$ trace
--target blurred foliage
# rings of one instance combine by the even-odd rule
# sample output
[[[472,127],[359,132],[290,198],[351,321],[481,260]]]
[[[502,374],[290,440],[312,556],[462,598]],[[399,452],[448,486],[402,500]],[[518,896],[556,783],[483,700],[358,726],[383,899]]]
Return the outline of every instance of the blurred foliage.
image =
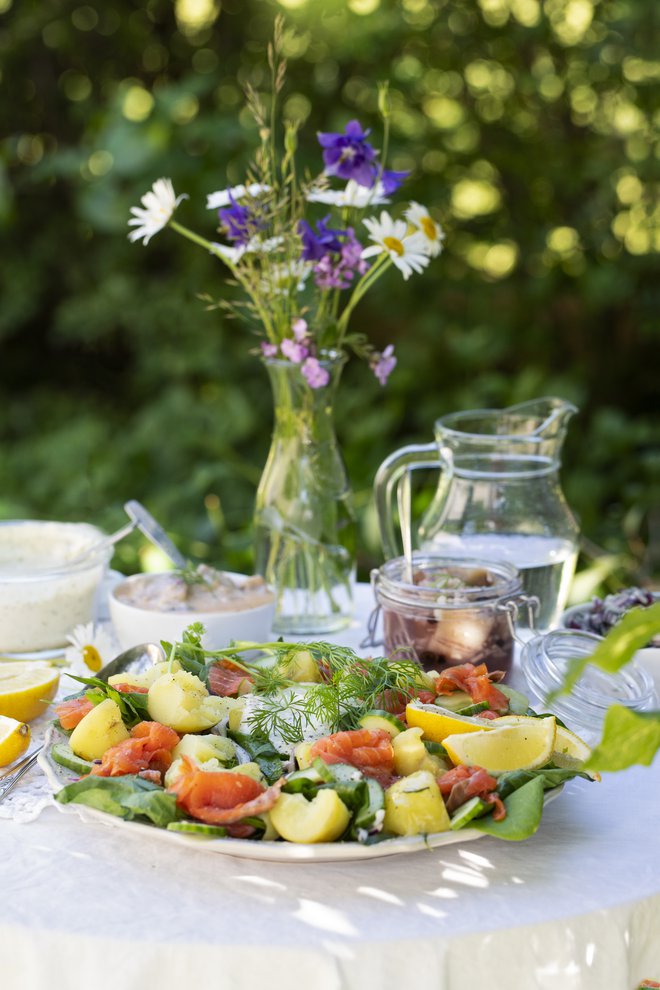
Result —
[[[337,421],[362,520],[362,575],[380,555],[370,486],[378,463],[401,442],[430,440],[434,418],[452,410],[505,405],[547,393],[568,397],[582,409],[569,431],[563,475],[567,498],[582,521],[587,561],[605,552],[592,583],[654,579],[660,569],[660,459],[657,424],[660,209],[655,179],[660,153],[654,92],[660,76],[653,26],[656,0],[226,0],[0,0],[0,232],[5,242],[0,277],[0,517],[86,518],[110,529],[121,524],[124,499],[143,500],[188,553],[239,570],[250,566],[250,523],[255,487],[266,455],[271,418],[268,384],[244,328],[204,309],[195,295],[222,292],[218,263],[166,231],[145,248],[126,240],[128,210],[161,174],[191,196],[180,212],[183,222],[211,234],[215,223],[205,209],[205,194],[241,180],[256,137],[241,98],[248,77],[260,84],[274,14],[284,9],[288,19],[289,80],[285,113],[303,121],[301,154],[314,172],[321,164],[314,131],[340,128],[353,116],[378,131],[377,80],[390,78],[394,105],[391,168],[413,170],[406,195],[431,206],[447,230],[446,252],[427,276],[404,284],[394,271],[355,316],[377,347],[395,342],[400,362],[385,391],[357,362],[346,369]],[[138,539],[120,548],[118,565],[135,568]]]

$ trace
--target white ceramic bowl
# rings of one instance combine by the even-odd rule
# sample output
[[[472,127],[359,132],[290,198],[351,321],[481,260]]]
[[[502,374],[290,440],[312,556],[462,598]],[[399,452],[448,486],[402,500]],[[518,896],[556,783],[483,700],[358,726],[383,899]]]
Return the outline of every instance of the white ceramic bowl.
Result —
[[[117,596],[117,592],[139,579],[143,579],[145,575],[134,575],[117,584],[110,593],[109,600],[110,614],[116,635],[123,650],[147,642],[173,641],[180,640],[183,632],[191,623],[201,622],[206,630],[203,641],[207,649],[222,649],[228,646],[232,640],[269,641],[275,610],[275,595],[270,602],[243,610],[206,612],[198,611],[161,611],[129,604]],[[248,579],[246,575],[226,572],[239,583]]]
[[[106,572],[112,549],[107,550],[77,565],[70,564],[88,547],[102,539],[106,534],[89,524],[26,520],[0,522],[0,653],[18,655],[42,654],[65,646],[67,636],[77,624],[88,622],[94,617],[95,597]]]

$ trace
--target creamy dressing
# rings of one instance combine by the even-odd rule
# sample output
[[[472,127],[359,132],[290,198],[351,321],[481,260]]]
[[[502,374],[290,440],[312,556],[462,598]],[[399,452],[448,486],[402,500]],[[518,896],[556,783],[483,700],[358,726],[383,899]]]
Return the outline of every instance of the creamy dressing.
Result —
[[[114,595],[120,601],[133,607],[165,613],[174,612],[208,613],[246,611],[273,602],[273,593],[260,575],[238,581],[227,573],[218,571],[206,565],[200,565],[192,576],[175,571],[159,574],[145,574],[132,577],[115,588]]]
[[[95,593],[104,575],[109,552],[102,557],[95,557],[78,567],[70,567],[69,562],[80,556],[86,548],[101,540],[104,535],[92,525],[34,521],[0,523],[0,650],[8,653],[31,652],[54,649],[66,645],[66,638],[76,625],[92,620]]]

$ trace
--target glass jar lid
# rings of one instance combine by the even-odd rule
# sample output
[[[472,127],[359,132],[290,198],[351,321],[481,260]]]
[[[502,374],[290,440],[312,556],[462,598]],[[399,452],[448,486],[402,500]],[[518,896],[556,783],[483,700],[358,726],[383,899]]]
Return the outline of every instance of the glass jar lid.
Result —
[[[646,671],[633,662],[616,673],[609,673],[589,663],[569,694],[559,696],[550,703],[550,709],[571,724],[597,730],[601,728],[607,709],[614,703],[642,712],[654,706],[656,699],[653,681]],[[521,665],[529,686],[544,704],[551,693],[561,687],[572,660],[591,656],[602,638],[590,633],[563,629],[558,629],[529,641],[522,650]]]
[[[517,570],[512,564],[468,557],[452,557],[429,553],[414,553],[412,557],[413,581],[409,581],[408,564],[405,557],[394,558],[372,572],[372,583],[378,600],[384,597],[394,602],[432,609],[443,608],[464,608],[489,603],[494,603],[517,594],[521,591],[521,581]]]

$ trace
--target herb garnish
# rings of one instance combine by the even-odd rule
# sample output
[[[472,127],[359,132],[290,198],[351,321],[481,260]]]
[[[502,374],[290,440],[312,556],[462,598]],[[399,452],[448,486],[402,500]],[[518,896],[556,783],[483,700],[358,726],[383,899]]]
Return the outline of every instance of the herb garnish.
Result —
[[[365,711],[383,707],[388,694],[393,693],[401,697],[402,705],[414,695],[422,683],[423,674],[417,664],[410,660],[379,657],[365,660],[349,648],[321,641],[308,643],[269,642],[260,644],[238,645],[215,651],[205,650],[201,644],[202,628],[198,625],[187,628],[182,641],[174,645],[163,644],[169,657],[177,659],[184,669],[194,673],[206,682],[208,669],[216,660],[228,659],[245,671],[254,680],[254,693],[260,697],[260,702],[249,715],[250,729],[266,736],[278,735],[284,742],[295,743],[301,740],[307,727],[326,725],[329,732],[355,728]],[[316,663],[323,678],[322,682],[304,686],[286,675],[292,654],[308,651]],[[242,659],[241,654],[255,650],[272,652],[275,658],[270,666],[265,667]]]

